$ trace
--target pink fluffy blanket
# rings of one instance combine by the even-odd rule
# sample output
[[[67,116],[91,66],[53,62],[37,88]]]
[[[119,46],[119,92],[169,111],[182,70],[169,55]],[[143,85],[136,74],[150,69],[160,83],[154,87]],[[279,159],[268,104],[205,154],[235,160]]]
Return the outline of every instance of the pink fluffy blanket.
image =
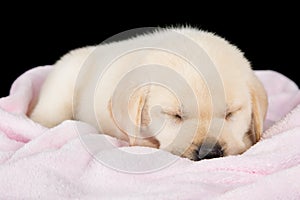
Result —
[[[84,123],[73,121],[67,121],[52,129],[46,128],[28,119],[25,114],[30,104],[38,94],[40,86],[50,70],[51,66],[32,69],[21,76],[14,82],[9,96],[0,99],[0,199],[244,199],[300,199],[300,93],[298,87],[291,81],[282,75],[272,71],[258,71],[257,74],[264,84],[269,96],[270,107],[267,116],[263,138],[255,145],[242,155],[226,157],[196,162],[181,158],[160,150],[150,159],[133,160],[120,158],[116,150],[146,153],[154,149],[142,147],[128,147],[118,140],[97,133],[95,129]],[[147,169],[155,163],[159,163],[167,159],[175,161],[155,171],[142,173],[127,173],[113,168],[112,166],[119,166],[130,169]],[[89,141],[94,148],[91,153],[83,143],[83,141]],[[93,155],[103,156],[110,165],[98,160]],[[116,146],[107,145],[108,140]]]

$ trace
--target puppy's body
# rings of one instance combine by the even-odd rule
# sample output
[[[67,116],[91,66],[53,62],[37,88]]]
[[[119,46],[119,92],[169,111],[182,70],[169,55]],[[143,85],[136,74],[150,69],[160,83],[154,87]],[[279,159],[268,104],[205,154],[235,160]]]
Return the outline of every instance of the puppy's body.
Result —
[[[31,119],[48,127],[52,127],[68,119],[74,119],[86,122],[98,128],[100,132],[128,141],[133,145],[142,145],[165,149],[175,154],[197,160],[196,153],[207,135],[213,142],[218,142],[222,148],[223,155],[228,155],[242,153],[258,140],[262,130],[262,123],[264,119],[267,107],[267,98],[263,88],[251,69],[249,63],[238,49],[223,39],[210,33],[190,28],[182,28],[180,29],[166,29],[131,39],[95,47],[87,47],[72,51],[58,61],[43,86],[37,103],[30,114]],[[191,104],[182,105],[176,96],[191,98],[184,89],[175,94],[156,84],[151,84],[141,88],[136,88],[128,103],[125,99],[114,100],[115,89],[119,87],[120,80],[127,74],[141,66],[151,64],[166,66],[183,77],[195,96],[198,104],[196,110]],[[218,98],[217,90],[212,90],[214,86],[212,81],[208,88],[206,79],[211,77],[201,77],[190,63],[179,56],[169,52],[148,48],[128,52],[128,49],[136,49],[143,46],[164,45],[182,49],[183,58],[197,53],[191,51],[184,42],[174,36],[174,32],[183,35],[192,40],[204,50],[213,62],[223,84],[225,97],[225,103],[217,106],[211,103],[211,92]],[[148,125],[163,118],[166,123],[157,135],[146,138],[140,138],[144,134],[154,134],[157,127]],[[221,131],[214,127],[210,127],[212,120],[223,122]],[[180,140],[176,139],[178,130],[183,127],[187,134],[180,134]],[[151,108],[156,105],[161,105],[161,110],[150,112]],[[210,137],[210,132],[219,131],[218,136]],[[104,73],[100,73],[99,68],[108,66]],[[145,79],[152,79],[145,74]],[[125,57],[123,52],[127,52]]]

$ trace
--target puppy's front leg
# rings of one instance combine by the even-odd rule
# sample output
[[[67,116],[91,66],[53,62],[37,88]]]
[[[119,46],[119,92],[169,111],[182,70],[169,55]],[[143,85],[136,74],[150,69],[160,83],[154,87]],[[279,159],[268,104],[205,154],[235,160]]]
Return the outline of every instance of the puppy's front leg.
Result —
[[[70,52],[61,58],[54,66],[53,70],[47,78],[43,86],[37,103],[33,109],[29,114],[30,118],[35,121],[47,127],[52,127],[57,125],[63,121],[73,118],[73,98],[76,78],[80,70],[82,65],[90,54],[96,48],[91,46],[74,50]]]

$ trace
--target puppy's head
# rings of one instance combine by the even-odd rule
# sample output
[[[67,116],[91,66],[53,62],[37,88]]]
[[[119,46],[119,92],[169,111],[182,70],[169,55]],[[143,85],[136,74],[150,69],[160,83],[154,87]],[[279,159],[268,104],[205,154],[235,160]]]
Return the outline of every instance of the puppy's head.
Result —
[[[165,52],[159,52],[151,53],[147,58],[145,62],[167,66],[183,77],[194,95],[190,96],[185,88],[180,89],[176,92],[158,84],[148,84],[146,87],[138,88],[131,97],[128,106],[128,111],[135,128],[131,129],[130,133],[123,130],[127,134],[131,145],[149,146],[166,150],[174,154],[194,160],[239,154],[243,152],[259,140],[262,133],[263,123],[267,108],[267,97],[264,88],[251,69],[249,63],[238,49],[219,37],[209,34],[205,34],[195,39],[208,54],[216,67],[223,86],[224,93],[222,95],[217,88],[215,91],[213,82],[207,82],[208,77],[199,76],[199,73],[187,62],[174,55],[171,55]],[[192,99],[196,99],[196,104],[190,101]],[[224,99],[224,101],[218,103],[218,99]],[[215,97],[215,102],[210,98]]]
[[[164,149],[174,154],[194,160],[239,154],[243,152],[259,140],[262,133],[262,128],[267,106],[266,96],[262,86],[255,77],[251,84],[246,84],[241,88],[232,88],[227,99],[226,105],[213,113],[214,107],[210,102],[204,92],[199,94],[198,109],[188,105],[182,105],[177,96],[165,88],[157,85],[149,87],[145,90],[139,91],[137,95],[132,98],[129,107],[131,118],[136,124],[136,129],[133,134],[128,134],[131,145],[147,146]]]

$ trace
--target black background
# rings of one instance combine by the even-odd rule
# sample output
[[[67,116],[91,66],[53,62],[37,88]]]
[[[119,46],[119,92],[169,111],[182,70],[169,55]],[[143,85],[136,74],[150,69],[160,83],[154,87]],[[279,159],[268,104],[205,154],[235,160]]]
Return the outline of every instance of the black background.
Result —
[[[22,5],[11,5],[2,9],[8,9],[6,14],[1,14],[1,78],[1,97],[8,95],[10,86],[15,79],[24,72],[33,67],[52,64],[71,49],[100,43],[110,36],[129,29],[141,27],[163,27],[173,25],[189,25],[194,26],[217,33],[239,47],[252,64],[253,69],[266,70],[274,70],[282,73],[300,85],[300,80],[297,74],[298,66],[299,38],[299,16],[296,5],[286,4],[269,4],[265,6],[248,4],[238,5],[233,4],[226,7],[214,1],[211,5],[197,5],[193,3],[183,2],[171,4],[178,4],[176,8],[172,7],[162,7],[158,3],[148,9],[153,2],[143,2],[135,8],[129,10],[116,2],[114,6],[102,5],[92,5],[83,2],[68,6],[56,5],[36,5],[30,9]],[[115,7],[121,8],[124,12],[115,10]]]

